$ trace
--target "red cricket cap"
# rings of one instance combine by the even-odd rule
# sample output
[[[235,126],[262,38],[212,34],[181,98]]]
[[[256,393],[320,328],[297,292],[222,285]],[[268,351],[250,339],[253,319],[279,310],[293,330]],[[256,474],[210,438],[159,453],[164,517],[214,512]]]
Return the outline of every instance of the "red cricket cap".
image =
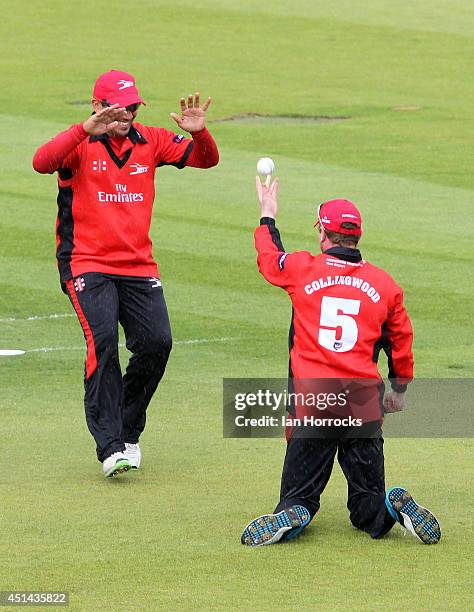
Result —
[[[318,208],[318,219],[315,224],[315,226],[319,224],[325,229],[335,232],[350,235],[355,235],[360,236],[362,233],[362,221],[360,213],[353,202],[343,199],[335,199],[320,204]],[[342,227],[344,222],[349,222],[355,224],[357,228],[349,229]]]
[[[93,96],[99,100],[104,100],[111,104],[117,103],[124,107],[136,103],[144,103],[137,90],[134,77],[130,74],[122,71],[112,70],[99,76],[94,85]]]

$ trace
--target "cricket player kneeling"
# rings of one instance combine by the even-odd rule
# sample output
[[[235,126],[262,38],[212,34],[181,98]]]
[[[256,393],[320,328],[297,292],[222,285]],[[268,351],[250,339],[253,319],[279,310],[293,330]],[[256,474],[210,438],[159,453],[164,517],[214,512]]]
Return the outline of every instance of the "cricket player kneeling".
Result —
[[[377,367],[378,355],[382,347],[387,354],[392,388],[378,404],[378,417],[371,420],[367,435],[353,435],[345,429],[330,435],[305,435],[304,427],[287,427],[287,446],[282,475],[280,500],[273,513],[260,516],[248,524],[241,537],[242,545],[257,546],[292,539],[301,533],[320,509],[320,497],[329,480],[336,454],[348,484],[348,507],[352,524],[376,538],[386,535],[397,522],[426,544],[436,544],[441,536],[440,526],[434,515],[415,501],[410,493],[400,486],[385,490],[383,443],[381,428],[383,413],[403,410],[405,391],[413,376],[412,327],[403,303],[403,291],[385,271],[365,261],[357,247],[362,233],[361,215],[353,202],[341,199],[328,201],[319,206],[317,222],[321,254],[314,256],[306,251],[286,253],[276,226],[278,178],[271,184],[262,184],[257,176],[257,191],[261,208],[260,226],[255,230],[258,269],[267,281],[284,289],[292,300],[293,318],[290,330],[290,383],[292,387],[305,380],[350,379],[357,385],[357,379],[372,380],[375,387],[384,385]]]

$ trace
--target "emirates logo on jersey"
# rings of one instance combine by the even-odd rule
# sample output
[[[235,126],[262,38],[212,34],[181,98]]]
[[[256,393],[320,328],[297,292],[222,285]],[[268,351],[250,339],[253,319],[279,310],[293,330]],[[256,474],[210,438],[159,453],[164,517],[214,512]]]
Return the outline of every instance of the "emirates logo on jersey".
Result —
[[[106,160],[103,160],[99,158],[98,160],[94,160],[92,164],[92,170],[99,173],[104,172],[107,170],[107,164]]]
[[[114,193],[110,193],[102,191],[97,191],[97,198],[98,202],[103,203],[138,203],[144,201],[144,192],[129,192],[127,185],[123,184],[115,184],[116,192]]]

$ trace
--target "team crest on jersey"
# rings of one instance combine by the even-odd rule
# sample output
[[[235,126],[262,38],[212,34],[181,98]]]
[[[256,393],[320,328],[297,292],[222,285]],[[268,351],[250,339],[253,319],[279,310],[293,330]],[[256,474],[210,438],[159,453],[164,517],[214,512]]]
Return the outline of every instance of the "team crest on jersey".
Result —
[[[94,160],[92,164],[92,167],[93,171],[101,173],[101,172],[105,172],[107,169],[107,164],[106,160],[103,160],[99,158],[98,160]]]
[[[178,144],[182,142],[184,138],[184,136],[180,134],[176,134],[173,139],[173,142]]]
[[[82,292],[85,288],[85,281],[83,277],[79,277],[74,280],[74,286],[76,293],[78,292]]]
[[[130,168],[134,170],[130,172],[130,175],[135,175],[144,173],[148,172],[149,166],[145,165],[142,165],[138,163],[134,163],[130,165]]]

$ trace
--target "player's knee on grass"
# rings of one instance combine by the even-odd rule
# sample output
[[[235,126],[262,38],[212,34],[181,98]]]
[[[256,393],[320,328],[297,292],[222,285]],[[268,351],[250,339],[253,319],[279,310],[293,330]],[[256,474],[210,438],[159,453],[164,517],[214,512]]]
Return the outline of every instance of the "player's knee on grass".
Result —
[[[374,493],[365,493],[351,498],[347,505],[350,512],[350,519],[353,526],[368,533],[374,538],[380,537],[389,531],[394,523],[386,510],[384,494]]]

